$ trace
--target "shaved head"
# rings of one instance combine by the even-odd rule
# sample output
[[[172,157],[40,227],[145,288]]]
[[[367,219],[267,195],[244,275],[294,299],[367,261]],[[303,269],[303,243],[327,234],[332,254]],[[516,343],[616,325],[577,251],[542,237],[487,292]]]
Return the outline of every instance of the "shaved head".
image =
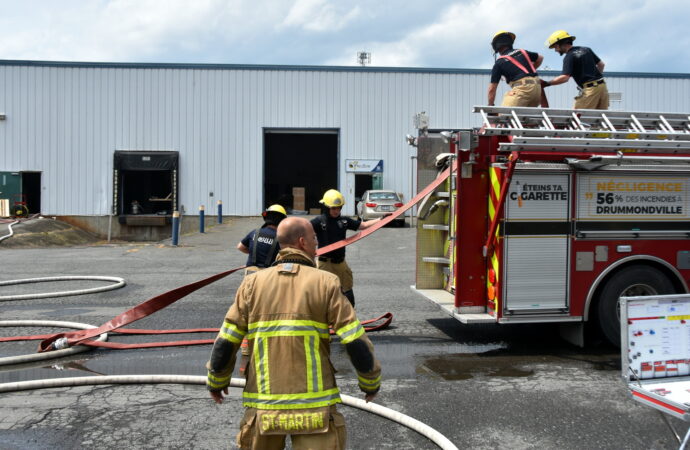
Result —
[[[281,221],[277,229],[277,238],[281,248],[295,248],[303,251],[313,258],[315,255],[317,243],[315,233],[311,224],[307,219],[299,217],[288,217]]]
[[[282,247],[294,247],[298,241],[299,237],[305,237],[307,227],[311,230],[311,224],[306,219],[297,217],[289,217],[280,222],[277,231],[277,237],[278,241]]]

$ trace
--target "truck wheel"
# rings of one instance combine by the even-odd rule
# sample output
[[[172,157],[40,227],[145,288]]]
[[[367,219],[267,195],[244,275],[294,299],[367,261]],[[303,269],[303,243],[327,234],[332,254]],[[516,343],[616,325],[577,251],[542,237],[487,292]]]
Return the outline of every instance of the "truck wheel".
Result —
[[[654,268],[646,266],[635,266],[623,270],[611,278],[604,286],[599,298],[598,307],[598,316],[599,326],[605,337],[615,346],[620,347],[621,338],[620,323],[620,308],[619,297],[624,296],[639,296],[672,294],[676,293],[672,282],[660,271]]]

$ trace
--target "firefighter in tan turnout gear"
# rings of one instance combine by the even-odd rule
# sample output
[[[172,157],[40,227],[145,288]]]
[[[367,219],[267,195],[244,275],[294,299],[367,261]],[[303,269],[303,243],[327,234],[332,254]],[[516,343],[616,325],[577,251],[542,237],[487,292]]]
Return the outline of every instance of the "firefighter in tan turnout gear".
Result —
[[[501,106],[533,107],[540,106],[542,97],[542,89],[540,80],[537,75],[537,69],[543,61],[543,55],[521,49],[514,49],[513,45],[516,37],[514,33],[502,30],[494,34],[491,44],[495,54],[499,54],[492,69],[487,99],[489,107],[494,105],[498,84],[502,76],[512,88],[504,96]]]
[[[345,422],[335,405],[341,401],[330,359],[330,326],[338,334],[357,373],[360,388],[365,394],[365,399],[370,402],[380,389],[380,366],[373,353],[373,347],[355,313],[354,309],[342,293],[338,276],[315,268],[316,236],[308,220],[289,216],[278,225],[277,236],[281,249],[274,266],[246,276],[238,289],[234,302],[227,313],[221,329],[215,341],[207,367],[208,371],[207,387],[215,403],[222,403],[231,379],[237,352],[244,337],[249,339],[250,356],[246,371],[246,385],[242,394],[243,404],[247,409],[241,422],[237,442],[241,449],[282,449],[289,434],[294,449],[344,449],[346,439]]]

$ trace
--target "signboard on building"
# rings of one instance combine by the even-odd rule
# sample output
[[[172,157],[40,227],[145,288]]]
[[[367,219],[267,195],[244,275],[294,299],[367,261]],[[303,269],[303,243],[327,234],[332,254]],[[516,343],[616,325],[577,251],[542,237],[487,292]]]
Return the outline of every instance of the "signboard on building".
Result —
[[[359,159],[346,159],[346,172],[361,173],[383,173],[383,160]]]

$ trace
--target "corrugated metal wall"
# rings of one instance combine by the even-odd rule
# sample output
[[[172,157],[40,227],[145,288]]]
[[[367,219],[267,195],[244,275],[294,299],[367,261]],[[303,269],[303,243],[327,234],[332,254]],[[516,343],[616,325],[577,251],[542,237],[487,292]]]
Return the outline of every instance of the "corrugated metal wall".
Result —
[[[346,191],[345,159],[384,159],[384,187],[410,194],[411,148],[403,141],[406,134],[416,134],[411,118],[418,112],[427,111],[433,129],[477,126],[479,118],[471,112],[472,105],[485,103],[488,71],[475,71],[338,68],[136,65],[0,62],[0,112],[8,117],[0,123],[0,171],[42,171],[42,213],[53,215],[105,215],[111,211],[113,153],[117,150],[170,150],[180,152],[180,202],[191,214],[203,203],[211,212],[216,200],[223,200],[226,215],[256,215],[262,210],[263,128],[319,128],[340,130],[339,189]],[[644,78],[608,76],[609,90],[623,93],[623,102],[613,107],[639,110],[690,111],[690,75],[677,78]],[[547,90],[553,107],[570,107],[575,91],[573,82]],[[353,213],[351,195],[346,213]],[[503,82],[497,102],[506,89]]]

